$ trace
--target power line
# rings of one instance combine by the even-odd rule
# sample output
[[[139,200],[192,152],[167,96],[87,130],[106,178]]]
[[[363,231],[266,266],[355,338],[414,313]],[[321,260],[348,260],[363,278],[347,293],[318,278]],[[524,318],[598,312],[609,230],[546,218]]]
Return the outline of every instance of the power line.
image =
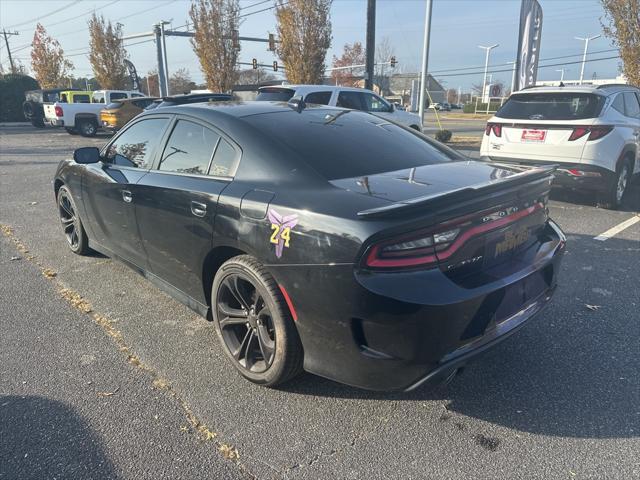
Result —
[[[286,2],[259,10],[241,15],[240,14],[238,18],[242,18],[256,14],[275,9],[288,4],[290,2]]]
[[[475,72],[444,74],[437,75],[439,77],[467,76],[474,75],[480,75],[484,73],[483,71],[475,71]],[[578,61],[559,63],[543,65],[539,65],[538,68],[543,68],[559,66],[567,65],[578,64],[582,63],[582,60]],[[617,55],[615,56],[605,57],[593,59],[586,60],[586,62],[593,62],[621,58]],[[486,73],[493,73],[512,72],[512,67],[507,69],[495,70],[489,71]]]
[[[121,0],[114,0],[107,4],[97,8],[89,10],[78,15],[61,20],[61,21],[46,25],[46,29],[69,21],[82,17],[87,14],[94,13],[99,10],[106,8],[111,5],[119,2]]]
[[[262,0],[260,1],[255,3],[247,6],[242,7],[241,6],[239,10],[242,10],[252,8],[259,5],[273,1],[271,0]]]
[[[80,2],[82,0],[75,0],[64,6],[50,12],[44,15],[19,23],[11,25],[5,28],[12,28],[29,24],[43,19],[55,14],[72,6]]]

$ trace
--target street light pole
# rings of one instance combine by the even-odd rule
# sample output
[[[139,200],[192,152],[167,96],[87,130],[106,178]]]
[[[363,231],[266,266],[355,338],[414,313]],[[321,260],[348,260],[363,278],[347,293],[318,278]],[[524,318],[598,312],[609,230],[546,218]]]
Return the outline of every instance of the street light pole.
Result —
[[[583,84],[584,72],[589,41],[599,38],[602,35],[594,35],[596,36],[581,38],[583,37],[574,37],[575,39],[586,42],[585,43],[583,57],[580,76],[579,83],[581,85]]]
[[[432,0],[426,0],[426,9],[423,45],[422,64],[421,78],[420,83],[419,106],[419,113],[421,125],[424,125],[424,115],[427,85],[427,79],[428,61],[430,37],[430,33],[432,10]]]
[[[556,69],[557,72],[561,72],[561,75],[560,82],[563,82],[564,78],[564,76],[565,70],[569,70],[568,69],[562,68],[560,69]]]
[[[484,71],[483,84],[483,89],[481,94],[483,102],[486,88],[486,84],[488,69],[489,58],[490,52],[493,48],[495,48],[499,46],[499,44],[493,44],[495,45],[487,46],[478,46],[479,48],[484,49],[486,50],[485,67]]]

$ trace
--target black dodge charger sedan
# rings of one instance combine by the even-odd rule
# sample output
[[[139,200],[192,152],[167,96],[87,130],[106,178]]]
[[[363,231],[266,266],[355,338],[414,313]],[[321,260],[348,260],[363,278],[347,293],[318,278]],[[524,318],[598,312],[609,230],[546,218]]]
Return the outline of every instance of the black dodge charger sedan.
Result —
[[[273,387],[304,370],[354,386],[378,390],[407,390],[447,379],[473,357],[514,333],[552,298],[566,237],[548,217],[547,203],[553,168],[520,168],[472,161],[419,133],[367,113],[305,104],[296,98],[289,103],[264,102],[199,104],[169,107],[140,114],[101,149],[90,147],[75,150],[74,159],[61,161],[53,182],[62,228],[72,252],[84,254],[92,249],[121,260],[212,322],[230,362],[250,381]]]

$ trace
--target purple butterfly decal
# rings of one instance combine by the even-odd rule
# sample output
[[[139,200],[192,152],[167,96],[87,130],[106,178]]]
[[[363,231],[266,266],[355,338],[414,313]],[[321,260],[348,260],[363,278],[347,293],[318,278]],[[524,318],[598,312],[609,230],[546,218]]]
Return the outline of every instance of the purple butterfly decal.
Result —
[[[283,252],[283,248],[289,244],[289,240],[288,236],[290,232],[298,223],[298,215],[294,214],[293,215],[283,216],[273,209],[268,210],[268,218],[272,225],[274,231],[271,237],[271,242],[276,245],[275,249],[276,257],[281,258]],[[283,233],[285,233],[285,238],[283,238]]]

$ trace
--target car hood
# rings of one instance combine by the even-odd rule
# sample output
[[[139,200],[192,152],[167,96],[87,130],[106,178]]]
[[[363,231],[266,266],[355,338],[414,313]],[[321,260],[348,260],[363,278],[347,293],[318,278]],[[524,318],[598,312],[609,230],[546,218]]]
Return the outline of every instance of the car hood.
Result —
[[[475,161],[455,161],[430,165],[357,177],[333,180],[329,182],[335,187],[356,193],[394,202],[400,202],[420,197],[443,194],[451,191],[486,183],[516,174],[517,170],[513,170]]]

